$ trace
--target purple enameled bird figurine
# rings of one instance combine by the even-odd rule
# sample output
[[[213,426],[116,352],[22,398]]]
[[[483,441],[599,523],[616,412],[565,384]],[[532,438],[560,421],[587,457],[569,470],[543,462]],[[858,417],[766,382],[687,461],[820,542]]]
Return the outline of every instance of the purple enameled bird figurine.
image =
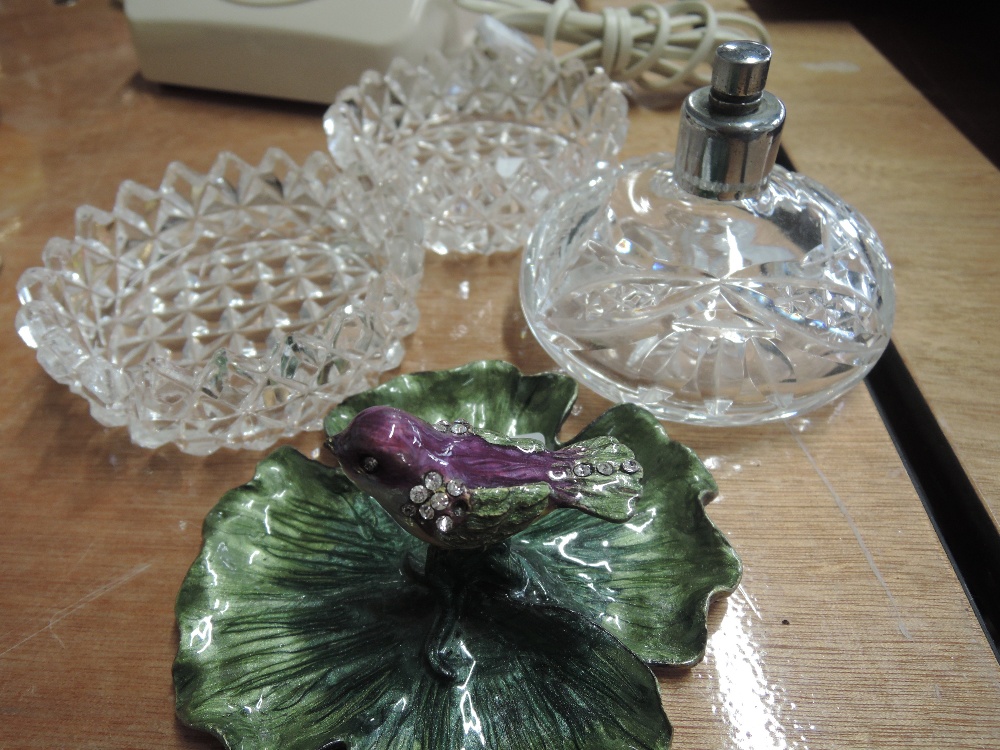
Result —
[[[361,490],[375,498],[400,525],[424,541],[444,548],[471,549],[492,545],[516,533],[555,508],[574,508],[612,522],[626,522],[635,512],[634,502],[641,494],[642,469],[629,448],[608,435],[590,439],[553,451],[545,450],[542,442],[529,438],[510,438],[472,427],[462,419],[432,425],[404,411],[389,406],[374,406],[360,412],[346,429],[327,441],[345,473]]]

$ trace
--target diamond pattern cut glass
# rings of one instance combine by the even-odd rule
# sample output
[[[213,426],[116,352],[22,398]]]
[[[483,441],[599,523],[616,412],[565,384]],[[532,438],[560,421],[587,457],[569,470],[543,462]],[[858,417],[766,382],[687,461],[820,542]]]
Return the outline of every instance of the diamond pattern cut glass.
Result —
[[[88,206],[78,209],[74,240],[52,239],[43,251],[43,267],[26,270],[17,285],[22,306],[15,325],[50,376],[86,398],[97,421],[109,426],[128,425],[133,441],[148,448],[173,442],[186,452],[205,455],[223,446],[261,449],[283,436],[318,427],[329,406],[371,385],[379,372],[397,365],[403,354],[401,339],[416,328],[417,313],[413,299],[423,267],[418,233],[401,210],[400,197],[378,185],[378,177],[354,165],[340,170],[326,154],[315,153],[300,167],[281,151],[272,149],[256,168],[229,154],[222,154],[206,176],[177,163],[170,165],[158,190],[124,182],[110,214]]]
[[[454,59],[431,55],[422,66],[396,59],[384,75],[371,72],[340,94],[323,119],[331,151],[339,164],[358,158],[383,168],[389,163],[399,183],[411,186],[411,200],[427,220],[426,247],[442,255],[505,252],[521,249],[544,206],[557,194],[618,154],[627,133],[627,103],[621,91],[601,72],[590,74],[578,60],[560,65],[550,53],[523,50],[514,46],[496,48],[481,39]]]

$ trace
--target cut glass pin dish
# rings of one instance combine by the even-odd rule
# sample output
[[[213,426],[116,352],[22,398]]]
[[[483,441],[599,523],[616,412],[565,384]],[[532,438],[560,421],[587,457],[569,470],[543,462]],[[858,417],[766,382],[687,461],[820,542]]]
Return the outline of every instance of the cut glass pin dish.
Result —
[[[603,72],[589,73],[581,62],[572,60],[560,65],[553,55],[516,44],[495,44],[479,36],[471,46],[452,59],[433,54],[421,66],[396,58],[385,73],[368,72],[357,85],[344,90],[323,118],[331,153],[339,163],[359,158],[394,170],[398,181],[411,186],[411,199],[427,219],[425,245],[438,254],[468,254],[512,251],[521,248],[544,205],[565,188],[616,156],[627,134],[627,100]]]
[[[327,154],[313,153],[301,167],[279,150],[270,150],[256,167],[223,153],[207,174],[199,174],[179,163],[169,166],[158,190],[124,182],[111,213],[87,206],[77,210],[75,238],[50,240],[43,253],[43,267],[28,269],[19,281],[18,331],[49,375],[89,401],[92,415],[105,426],[127,425],[133,441],[148,448],[172,442],[185,452],[205,455],[223,446],[262,449],[282,436],[317,427],[332,404],[373,384],[379,372],[398,365],[403,353],[401,339],[416,328],[417,313],[413,297],[423,271],[419,235],[400,210],[400,200],[356,164],[338,168]]]

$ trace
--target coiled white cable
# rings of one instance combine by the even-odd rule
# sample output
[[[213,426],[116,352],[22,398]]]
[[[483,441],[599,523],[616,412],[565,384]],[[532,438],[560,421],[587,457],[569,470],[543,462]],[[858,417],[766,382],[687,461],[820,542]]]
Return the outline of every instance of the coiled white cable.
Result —
[[[698,68],[709,67],[718,44],[739,39],[755,39],[768,44],[769,38],[766,29],[757,20],[737,13],[716,11],[709,3],[702,0],[685,0],[664,4],[641,2],[629,8],[606,8],[600,13],[582,11],[574,0],[555,0],[554,4],[540,0],[454,0],[459,7],[473,12],[492,16],[507,25],[529,34],[541,36],[546,47],[551,50],[557,40],[576,45],[575,49],[561,56],[561,60],[579,58],[591,69],[600,65],[613,80],[629,82],[652,93],[662,93],[678,85],[700,85],[710,81],[710,71]]]

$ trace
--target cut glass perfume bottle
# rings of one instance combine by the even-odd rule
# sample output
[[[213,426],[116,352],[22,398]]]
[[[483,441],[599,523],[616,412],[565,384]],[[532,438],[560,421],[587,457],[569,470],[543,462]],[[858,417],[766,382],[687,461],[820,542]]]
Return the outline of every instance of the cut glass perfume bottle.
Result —
[[[734,42],[719,46],[711,85],[692,93],[685,102],[676,157],[665,153],[628,161],[617,169],[604,171],[561,196],[543,217],[526,248],[520,291],[526,318],[543,347],[575,377],[609,399],[641,403],[663,419],[720,426],[749,424],[790,417],[828,403],[856,383],[871,369],[889,342],[894,303],[891,268],[878,237],[867,221],[821,184],[774,165],[784,118],[783,103],[763,89],[771,51],[757,42]]]

